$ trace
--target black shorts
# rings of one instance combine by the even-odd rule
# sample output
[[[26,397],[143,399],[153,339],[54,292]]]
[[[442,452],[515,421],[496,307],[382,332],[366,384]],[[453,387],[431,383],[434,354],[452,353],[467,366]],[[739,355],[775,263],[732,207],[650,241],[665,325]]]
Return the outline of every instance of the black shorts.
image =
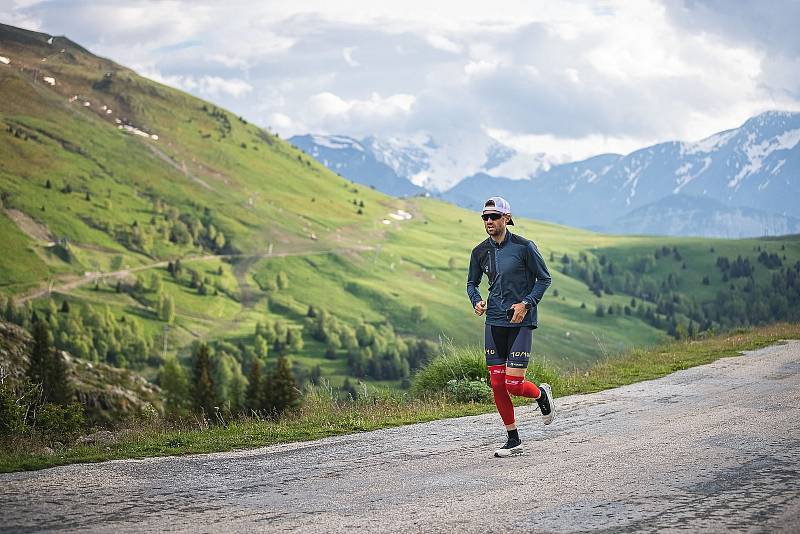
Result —
[[[532,344],[532,336],[533,328],[528,326],[518,327],[511,327],[493,326],[486,324],[485,329],[485,353],[487,366],[498,365],[506,365],[513,368],[527,368],[529,361]]]

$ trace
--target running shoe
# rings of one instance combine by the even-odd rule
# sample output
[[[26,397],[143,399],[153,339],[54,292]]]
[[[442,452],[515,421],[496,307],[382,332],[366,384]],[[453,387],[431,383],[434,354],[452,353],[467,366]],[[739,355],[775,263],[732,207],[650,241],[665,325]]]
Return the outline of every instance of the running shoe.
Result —
[[[509,438],[504,446],[496,450],[494,454],[495,457],[506,457],[522,455],[524,453],[521,440],[517,439],[515,440]]]
[[[545,382],[540,385],[541,396],[537,399],[537,403],[543,416],[544,425],[549,425],[554,419],[555,408],[553,400],[551,386]]]

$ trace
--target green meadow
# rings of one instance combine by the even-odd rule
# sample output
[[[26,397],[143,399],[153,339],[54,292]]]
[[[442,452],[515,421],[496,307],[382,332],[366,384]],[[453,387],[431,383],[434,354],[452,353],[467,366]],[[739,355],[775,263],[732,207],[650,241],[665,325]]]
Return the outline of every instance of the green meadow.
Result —
[[[470,249],[486,237],[478,214],[431,198],[392,198],[340,177],[272,133],[209,103],[136,75],[132,71],[72,45],[50,57],[44,67],[39,58],[48,49],[43,36],[23,44],[5,25],[0,36],[0,52],[13,61],[0,69],[0,182],[3,210],[0,214],[0,292],[18,302],[32,301],[35,308],[46,309],[49,299],[77,307],[88,305],[137,319],[152,342],[153,354],[136,369],[153,380],[162,357],[174,353],[186,362],[193,341],[224,341],[250,346],[257,323],[276,320],[291,328],[306,328],[309,309],[324,310],[348,326],[389,324],[400,337],[473,347],[483,341],[483,320],[473,314],[464,290]],[[763,251],[780,255],[783,269],[800,261],[800,238],[725,240],[604,235],[520,217],[512,230],[536,242],[548,264],[554,281],[539,310],[540,327],[534,335],[534,357],[561,370],[583,369],[611,355],[665,341],[670,328],[700,326],[692,311],[716,304],[719,292],[744,292],[745,279],[726,280],[716,264],[718,256],[746,257],[755,268],[751,279],[756,288],[770,286],[776,270],[762,266],[756,258]],[[335,347],[335,358],[325,358],[326,344],[303,331],[303,350],[289,352],[291,361],[307,370],[319,365],[325,378],[338,387],[351,373],[344,347]],[[593,291],[582,278],[564,272],[563,256],[603,272],[609,290]],[[677,310],[654,311],[657,320],[647,319],[625,306],[660,306],[656,295],[640,296],[647,284],[679,301]],[[635,272],[642,260],[663,247],[679,251],[681,261],[668,257],[645,261],[635,293],[622,290],[622,272]],[[159,318],[156,294],[128,290],[137,284],[149,287],[154,276],[160,280],[160,292],[174,301],[175,320]],[[397,389],[403,380],[360,377],[380,389]],[[189,274],[177,278],[168,272],[165,262],[179,260]],[[730,327],[715,307],[709,328]],[[36,82],[42,74],[57,78],[54,88]],[[608,275],[599,261],[615,263],[617,271]],[[147,137],[124,130],[125,124],[147,133]],[[289,281],[281,288],[275,282],[280,275]],[[397,216],[399,209],[412,215],[410,220]],[[773,319],[792,319],[775,311]]]

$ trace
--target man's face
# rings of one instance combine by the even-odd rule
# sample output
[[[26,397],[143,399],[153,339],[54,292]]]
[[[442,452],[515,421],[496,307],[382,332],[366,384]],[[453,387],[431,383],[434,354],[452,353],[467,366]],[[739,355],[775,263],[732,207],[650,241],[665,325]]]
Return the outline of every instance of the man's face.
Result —
[[[494,237],[503,235],[507,222],[510,217],[508,214],[501,214],[495,211],[488,210],[483,212],[483,218],[486,218],[484,224],[487,234]],[[493,219],[494,216],[500,216],[496,219]]]

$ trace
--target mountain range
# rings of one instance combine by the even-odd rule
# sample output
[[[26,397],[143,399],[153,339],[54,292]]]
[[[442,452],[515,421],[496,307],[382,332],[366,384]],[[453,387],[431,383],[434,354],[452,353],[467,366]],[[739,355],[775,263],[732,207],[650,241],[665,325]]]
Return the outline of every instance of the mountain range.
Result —
[[[509,160],[521,157],[513,150],[498,143],[488,151],[482,168],[443,192],[427,190],[431,194],[468,209],[479,209],[485,197],[497,194],[511,199],[515,214],[604,232],[717,237],[743,237],[800,232],[800,180],[800,113],[770,111],[751,118],[738,128],[720,132],[698,142],[671,141],[643,148],[627,155],[603,154],[580,161],[552,166],[535,159],[527,179],[512,179],[501,174]],[[393,195],[416,194],[420,188],[413,183],[414,177],[425,174],[425,165],[434,156],[417,146],[409,146],[407,151],[398,142],[388,146],[370,138],[362,142],[341,136],[315,136],[291,137],[291,142],[346,177]],[[375,172],[369,165],[356,165],[359,159],[379,163],[382,173]],[[390,165],[384,162],[403,161],[413,159],[415,166]],[[332,138],[349,141],[334,146]]]

